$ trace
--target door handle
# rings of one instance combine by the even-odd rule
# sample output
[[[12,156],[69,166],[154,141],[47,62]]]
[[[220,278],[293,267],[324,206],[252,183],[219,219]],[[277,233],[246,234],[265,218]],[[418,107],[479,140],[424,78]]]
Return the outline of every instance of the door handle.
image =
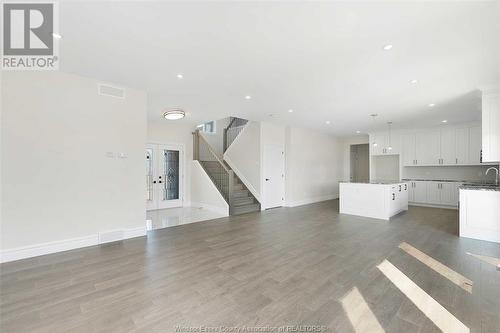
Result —
[[[269,178],[265,178],[265,181],[269,181],[270,179]]]
[[[158,183],[162,183],[161,179],[159,182],[158,180]]]
[[[157,182],[158,181],[153,181],[153,184],[156,184]]]
[[[396,194],[392,193],[392,200],[395,200],[395,195]]]

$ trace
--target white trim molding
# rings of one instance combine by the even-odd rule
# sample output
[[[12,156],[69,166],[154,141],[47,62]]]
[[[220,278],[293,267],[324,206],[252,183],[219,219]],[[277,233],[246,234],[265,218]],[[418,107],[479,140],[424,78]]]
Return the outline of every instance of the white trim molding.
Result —
[[[3,250],[0,253],[0,263],[2,263],[45,255],[55,253],[76,249],[107,243],[100,241],[99,235],[103,233],[99,233],[82,237],[67,239],[43,243],[27,246]],[[121,235],[120,239],[112,240],[116,241],[139,237],[146,235],[146,226],[142,227],[139,227],[121,230],[120,229]]]

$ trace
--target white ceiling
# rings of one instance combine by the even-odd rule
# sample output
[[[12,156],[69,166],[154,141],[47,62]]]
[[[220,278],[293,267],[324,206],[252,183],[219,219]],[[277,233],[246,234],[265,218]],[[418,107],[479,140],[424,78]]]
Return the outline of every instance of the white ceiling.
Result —
[[[186,121],[200,122],[232,115],[255,120],[269,120],[286,124],[315,128],[342,136],[385,127],[385,122],[393,120],[394,128],[437,125],[445,118],[450,123],[480,119],[480,101],[477,87],[500,81],[500,2],[335,2],[327,3],[297,2],[182,2],[70,2],[60,3],[61,51],[61,70],[79,74],[146,90],[149,94],[149,119],[160,119],[164,107],[181,106],[189,113]],[[372,113],[380,114],[375,125],[368,115]],[[395,45],[389,52],[381,48],[386,44]],[[177,73],[183,73],[184,79],[177,79]],[[436,103],[436,107],[428,108],[428,103]],[[409,83],[413,79],[419,80],[417,84]]]

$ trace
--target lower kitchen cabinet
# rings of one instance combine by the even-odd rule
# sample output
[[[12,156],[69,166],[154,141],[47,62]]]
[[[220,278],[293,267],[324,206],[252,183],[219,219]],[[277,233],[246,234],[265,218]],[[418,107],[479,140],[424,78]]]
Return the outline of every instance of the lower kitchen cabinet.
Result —
[[[427,188],[428,182],[424,181],[411,181],[407,184],[409,184],[409,202],[418,203],[426,203],[427,201]]]
[[[452,207],[457,207],[459,199],[459,187],[462,183],[456,182],[421,181],[408,181],[409,187],[409,202],[415,204],[423,204]]]

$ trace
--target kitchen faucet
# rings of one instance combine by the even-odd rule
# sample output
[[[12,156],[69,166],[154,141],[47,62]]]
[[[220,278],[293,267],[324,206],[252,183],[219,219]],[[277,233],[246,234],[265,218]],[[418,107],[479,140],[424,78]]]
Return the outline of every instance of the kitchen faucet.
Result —
[[[485,174],[487,175],[490,170],[494,170],[496,172],[495,185],[499,185],[500,179],[499,181],[500,174],[498,169],[494,167],[491,167],[487,169]]]

